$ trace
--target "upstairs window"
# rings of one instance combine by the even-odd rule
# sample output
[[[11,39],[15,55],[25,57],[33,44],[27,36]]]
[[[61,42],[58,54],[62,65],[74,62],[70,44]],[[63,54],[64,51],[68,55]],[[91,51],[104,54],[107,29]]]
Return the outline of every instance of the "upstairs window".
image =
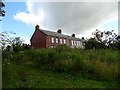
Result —
[[[79,41],[77,41],[77,46],[79,46]]]
[[[58,38],[56,36],[56,42],[58,45]]]
[[[66,44],[66,39],[64,39],[64,44]]]
[[[73,40],[71,40],[72,45],[73,47]]]
[[[54,43],[54,37],[52,37],[52,43]]]
[[[78,41],[78,45],[80,45],[80,41]]]
[[[76,41],[74,41],[74,45],[76,45]]]
[[[76,42],[76,47],[77,45],[77,40]]]
[[[62,39],[60,39],[60,44],[62,44]]]

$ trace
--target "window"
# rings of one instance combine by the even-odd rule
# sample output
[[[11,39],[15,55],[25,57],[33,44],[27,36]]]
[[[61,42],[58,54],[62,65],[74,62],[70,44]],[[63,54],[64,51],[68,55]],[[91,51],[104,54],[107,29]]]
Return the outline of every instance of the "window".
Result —
[[[80,46],[82,46],[82,42],[80,42]]]
[[[58,38],[56,36],[56,43],[58,43]]]
[[[60,44],[62,44],[62,39],[60,39]]]
[[[78,45],[80,46],[80,41],[78,41]]]
[[[51,43],[51,38],[49,36],[49,43]]]
[[[79,46],[79,42],[77,40],[77,46]]]
[[[76,47],[77,45],[77,40],[76,42]]]
[[[53,48],[53,46],[50,47]]]
[[[72,45],[73,47],[73,40],[71,40]]]
[[[79,40],[79,45],[81,45],[81,42]]]
[[[66,44],[66,39],[64,39],[64,44]]]
[[[54,43],[54,37],[52,37],[52,43]]]
[[[76,46],[78,46],[78,41],[76,41]]]
[[[74,45],[76,45],[76,42],[74,40]]]

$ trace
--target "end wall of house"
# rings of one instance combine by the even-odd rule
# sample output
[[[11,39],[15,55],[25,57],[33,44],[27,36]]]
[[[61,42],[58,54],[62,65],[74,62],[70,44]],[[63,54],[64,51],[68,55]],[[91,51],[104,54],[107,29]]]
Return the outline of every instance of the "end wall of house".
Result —
[[[40,30],[39,28],[37,31],[36,29],[31,39],[31,46],[34,48],[46,48],[46,38],[45,34],[43,34]]]

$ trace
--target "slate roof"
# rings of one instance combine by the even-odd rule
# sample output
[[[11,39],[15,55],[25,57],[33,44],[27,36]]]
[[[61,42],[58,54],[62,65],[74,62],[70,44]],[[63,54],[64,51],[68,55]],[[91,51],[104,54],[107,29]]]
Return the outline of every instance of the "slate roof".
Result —
[[[62,34],[61,34],[57,32],[50,31],[44,30],[40,30],[45,34],[50,36],[61,37],[68,38],[70,36]]]
[[[57,32],[50,31],[46,30],[41,30],[43,33],[49,36],[62,37],[67,39],[71,39],[80,41],[82,39],[77,38],[67,35],[61,34]]]

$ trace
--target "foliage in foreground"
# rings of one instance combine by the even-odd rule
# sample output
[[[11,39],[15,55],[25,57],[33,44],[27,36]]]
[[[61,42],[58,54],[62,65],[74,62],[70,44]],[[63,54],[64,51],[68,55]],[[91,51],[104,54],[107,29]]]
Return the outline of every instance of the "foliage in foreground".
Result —
[[[3,82],[2,86],[3,84],[3,89],[6,88],[116,88],[118,87],[116,83],[112,82],[100,81],[93,80],[81,77],[79,74],[77,75],[72,74],[68,73],[60,73],[52,71],[45,70],[34,68],[25,64],[21,63],[17,63],[13,61],[5,61],[3,65],[3,76],[2,80]]]
[[[82,75],[83,76],[92,79],[106,81],[118,81],[120,78],[119,74],[120,75],[118,71],[118,66],[119,54],[118,56],[119,51],[117,50],[112,50],[108,49],[104,50],[105,49],[97,50],[88,50],[72,49],[66,46],[58,46],[57,48],[51,49],[32,49],[16,53],[12,53],[14,54],[9,57],[10,59],[18,63],[22,63],[27,64],[33,66],[37,68],[49,70],[52,70],[56,72],[65,72]],[[7,59],[8,58],[4,59],[7,60]]]

